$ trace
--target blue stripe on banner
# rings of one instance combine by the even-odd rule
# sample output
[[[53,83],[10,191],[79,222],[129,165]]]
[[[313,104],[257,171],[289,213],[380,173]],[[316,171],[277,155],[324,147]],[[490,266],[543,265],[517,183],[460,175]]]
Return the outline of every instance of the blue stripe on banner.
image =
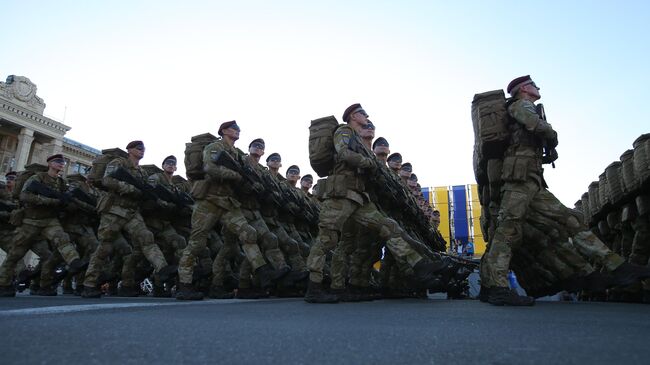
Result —
[[[431,202],[429,200],[429,188],[427,187],[423,187],[422,189],[421,187],[422,193],[424,198],[427,203],[431,204]]]
[[[469,235],[467,213],[467,206],[465,186],[461,185],[462,186],[454,186],[452,187],[454,203],[454,234],[456,239],[466,243],[468,240]]]

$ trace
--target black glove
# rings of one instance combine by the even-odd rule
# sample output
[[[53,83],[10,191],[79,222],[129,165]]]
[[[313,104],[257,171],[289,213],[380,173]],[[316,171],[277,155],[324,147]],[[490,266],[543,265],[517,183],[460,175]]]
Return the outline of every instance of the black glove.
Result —
[[[554,148],[548,148],[550,149],[545,149],[545,152],[543,157],[542,158],[542,163],[544,164],[548,164],[552,163],[558,159],[558,153],[556,149]]]

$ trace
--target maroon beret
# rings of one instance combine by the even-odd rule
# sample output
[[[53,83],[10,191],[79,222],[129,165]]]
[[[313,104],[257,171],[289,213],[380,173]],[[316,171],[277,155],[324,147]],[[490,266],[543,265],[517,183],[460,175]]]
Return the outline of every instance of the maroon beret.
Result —
[[[350,105],[344,112],[342,118],[343,118],[343,122],[347,123],[350,116],[355,112],[361,109],[363,109],[359,103],[355,103],[357,104]]]
[[[218,130],[218,134],[221,136],[223,136],[222,132],[223,130],[231,127],[234,125],[236,125],[236,121],[234,120],[226,122],[225,122],[221,124]]]
[[[533,82],[529,75],[525,75],[525,76],[518,77],[513,80],[508,84],[507,88],[507,92],[512,95],[517,92],[517,91],[520,87]]]
[[[46,161],[49,162],[55,159],[64,159],[63,155],[61,154],[56,154],[49,156]]]
[[[144,145],[142,141],[138,140],[134,140],[134,141],[129,142],[126,147],[126,149],[136,148],[136,147],[140,146],[144,147]]]

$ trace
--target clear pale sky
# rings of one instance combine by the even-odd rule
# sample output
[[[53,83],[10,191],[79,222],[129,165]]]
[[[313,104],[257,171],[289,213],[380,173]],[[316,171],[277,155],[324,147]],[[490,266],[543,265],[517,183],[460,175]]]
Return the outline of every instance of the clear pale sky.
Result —
[[[307,154],[309,120],[332,114],[340,119],[344,108],[357,101],[362,104],[377,127],[377,135],[388,138],[393,152],[400,152],[413,165],[423,187],[474,183],[472,160],[473,135],[469,107],[475,93],[506,87],[512,78],[530,73],[541,90],[549,121],[559,133],[557,168],[545,172],[551,191],[570,207],[612,160],[617,160],[639,135],[650,132],[645,93],[650,84],[650,1],[547,1],[541,2],[483,1],[237,1],[0,1],[3,19],[0,34],[0,78],[13,74],[31,78],[47,105],[45,114],[72,127],[66,136],[99,149],[125,146],[130,140],[143,139],[147,148],[143,163],[160,164],[166,155],[173,154],[182,160],[185,142],[198,133],[216,132],[220,123],[235,118],[243,131],[237,145],[244,150],[253,138],[265,138],[268,152],[282,153],[284,167],[297,163],[304,173],[311,172]]]

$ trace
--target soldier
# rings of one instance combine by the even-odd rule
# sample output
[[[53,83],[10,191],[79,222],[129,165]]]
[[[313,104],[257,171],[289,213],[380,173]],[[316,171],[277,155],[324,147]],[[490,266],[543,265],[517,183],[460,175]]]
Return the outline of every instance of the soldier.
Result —
[[[66,190],[66,183],[60,175],[66,163],[61,153],[47,157],[48,171],[35,174],[26,181],[20,194],[20,201],[25,205],[25,215],[21,225],[15,230],[14,242],[5,260],[0,268],[0,296],[15,296],[15,290],[11,283],[17,263],[39,238],[48,240],[57,250],[68,265],[68,271],[73,274],[81,272],[88,265],[80,257],[69,237],[62,228],[58,216],[68,199],[63,195]],[[56,288],[51,286],[46,288],[41,288],[43,295],[56,295]],[[58,198],[45,196],[46,194],[52,196],[58,196]],[[45,278],[43,273],[41,278]]]
[[[399,171],[401,170],[402,162],[402,155],[399,153],[392,153],[394,154],[390,154],[387,158],[387,164],[391,171],[397,175],[398,177],[399,175]]]
[[[323,278],[323,270],[327,253],[338,245],[344,225],[349,218],[376,233],[381,241],[385,240],[396,247],[405,248],[409,247],[402,237],[404,233],[397,223],[380,212],[365,191],[365,186],[368,181],[368,174],[378,167],[372,158],[366,156],[372,154],[369,150],[364,154],[352,151],[350,143],[361,144],[359,133],[367,121],[368,115],[358,103],[346,108],[342,118],[347,124],[337,128],[334,134],[334,145],[336,152],[334,172],[327,179],[324,187],[319,187],[323,192],[323,201],[320,215],[318,239],[311,249],[307,262],[310,273],[309,287],[305,297],[306,301],[312,303],[333,303],[338,301],[338,297],[325,291],[322,284]],[[429,262],[415,252],[403,251],[404,258],[413,268],[419,280],[424,283],[434,280],[434,273],[447,270],[447,264],[441,261]],[[368,148],[362,145],[361,148]]]
[[[310,173],[306,175],[302,176],[300,180],[300,188],[305,195],[311,199],[313,198],[313,194],[309,191],[312,187],[313,183],[313,177]]]
[[[413,171],[411,163],[407,162],[408,163],[403,163],[400,168],[398,174],[402,182],[405,187],[408,187],[408,181]]]
[[[240,129],[235,121],[221,123],[218,133],[223,138],[206,146],[203,153],[204,168],[207,179],[196,181],[193,190],[196,200],[195,206],[192,216],[192,230],[188,244],[181,257],[178,270],[179,280],[176,298],[180,300],[201,300],[204,295],[192,286],[194,267],[197,256],[205,249],[208,236],[215,225],[220,222],[224,229],[237,236],[248,261],[264,286],[268,285],[287,273],[286,272],[272,269],[266,262],[260,248],[257,244],[258,233],[247,221],[241,209],[241,204],[236,198],[235,188],[243,179],[242,175],[235,171],[214,163],[213,158],[218,157],[219,153],[227,153],[236,160],[244,153],[235,148],[234,144],[239,138]]]
[[[574,215],[546,189],[542,174],[542,163],[550,163],[558,158],[555,149],[558,143],[557,134],[546,120],[540,116],[534,102],[540,99],[539,89],[529,75],[514,79],[506,89],[513,97],[508,106],[508,113],[512,120],[510,128],[512,132],[511,142],[505,153],[502,177],[503,185],[497,225],[486,259],[489,265],[488,272],[490,283],[488,302],[494,305],[534,305],[533,297],[520,296],[514,291],[510,289],[507,277],[513,250],[521,247],[524,229],[523,224],[528,211],[539,212],[542,216],[552,218],[562,229],[566,230],[575,245],[581,253],[598,261],[609,271],[613,273],[613,277],[617,284],[630,283],[650,275],[650,270],[626,263],[620,256],[613,253],[591,232],[585,229]]]
[[[5,174],[6,186],[6,190],[11,194],[15,185],[16,178],[17,176],[17,172],[15,171],[10,171]]]
[[[379,137],[374,141],[372,145],[372,149],[377,158],[385,164],[387,164],[388,155],[390,154],[390,150],[388,141],[383,137]]]
[[[99,246],[92,255],[84,282],[83,298],[100,298],[102,293],[98,287],[98,279],[114,249],[113,244],[119,237],[122,231],[127,233],[135,247],[134,252],[141,252],[153,267],[155,273],[160,281],[166,282],[174,276],[177,267],[169,265],[159,247],[155,244],[153,234],[146,226],[140,211],[143,200],[147,198],[146,193],[146,175],[139,163],[145,152],[145,147],[142,141],[133,141],[126,145],[128,158],[115,158],[107,164],[102,183],[108,190],[108,194],[103,195],[100,199],[97,206],[100,214],[100,223],[98,231]],[[139,292],[139,288],[127,285],[123,291]],[[131,178],[131,182],[124,181],[117,178],[120,173],[124,179]],[[137,183],[140,187],[133,185]]]

